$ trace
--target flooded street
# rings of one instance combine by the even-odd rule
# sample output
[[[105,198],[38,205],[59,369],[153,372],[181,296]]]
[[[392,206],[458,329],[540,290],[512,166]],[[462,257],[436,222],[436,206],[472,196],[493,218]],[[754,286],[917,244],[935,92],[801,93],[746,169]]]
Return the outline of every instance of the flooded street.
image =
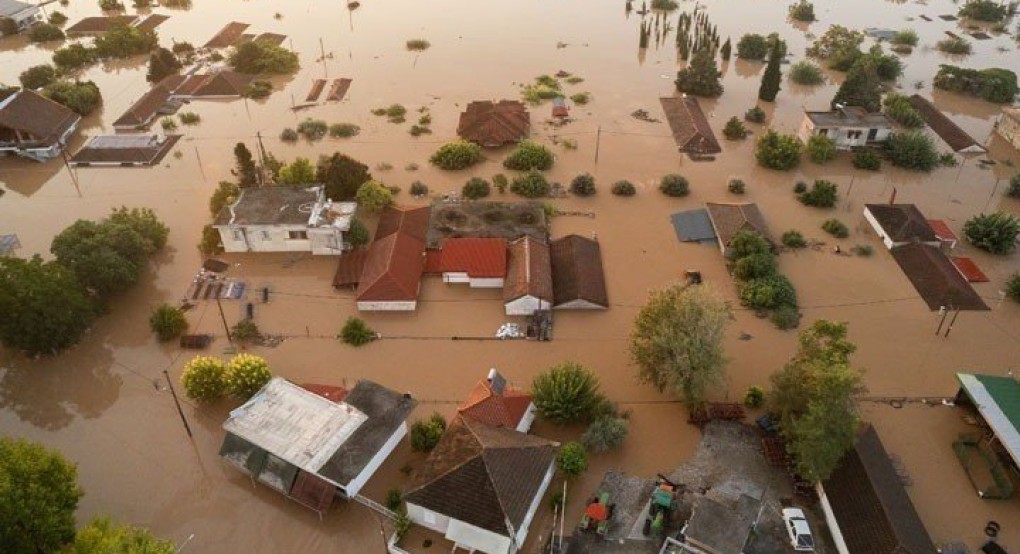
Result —
[[[625,12],[623,0],[608,2],[518,0],[507,2],[365,0],[357,10],[322,0],[196,0],[191,10],[152,9],[172,17],[157,29],[163,47],[185,40],[199,47],[231,20],[252,24],[248,32],[285,34],[302,62],[297,75],[272,78],[276,90],[267,100],[194,101],[185,108],[202,116],[158,168],[78,169],[80,194],[60,159],[43,164],[10,158],[0,159],[0,234],[17,233],[23,246],[18,256],[47,255],[52,237],[79,218],[99,219],[116,206],[151,207],[170,228],[169,242],[136,287],[117,298],[80,344],[57,358],[33,360],[0,349],[0,433],[38,440],[76,462],[85,494],[78,512],[79,523],[102,513],[146,528],[181,545],[193,534],[185,552],[384,552],[376,515],[358,504],[340,505],[323,519],[220,462],[221,424],[236,403],[183,407],[195,435],[189,441],[166,388],[164,369],[177,385],[182,365],[195,354],[156,342],[146,323],[153,306],[182,299],[202,259],[196,248],[202,226],[210,222],[208,199],[219,181],[232,179],[234,144],[244,141],[253,152],[260,132],[267,150],[283,161],[341,151],[369,165],[375,178],[403,189],[398,204],[426,204],[406,191],[418,179],[435,194],[458,191],[469,177],[493,177],[508,149],[486,151],[487,161],[465,171],[446,172],[430,166],[427,158],[439,145],[454,138],[459,114],[470,100],[519,99],[519,85],[563,69],[585,80],[564,90],[592,93],[591,104],[572,107],[573,122],[557,130],[545,124],[551,104],[531,107],[532,137],[544,143],[573,138],[577,150],[552,146],[558,157],[549,179],[565,183],[581,171],[594,174],[600,191],[595,197],[555,199],[560,211],[594,211],[595,217],[554,217],[551,235],[597,235],[603,254],[611,309],[601,313],[557,312],[554,342],[449,340],[453,336],[490,336],[506,321],[499,291],[470,290],[425,277],[416,313],[361,315],[384,339],[357,350],[334,339],[347,317],[356,313],[353,292],[332,289],[336,258],[289,254],[226,255],[230,276],[272,291],[269,304],[256,303],[255,320],[263,332],[287,337],[277,348],[250,348],[268,360],[275,373],[299,383],[349,384],[363,378],[415,395],[421,404],[412,419],[437,411],[449,417],[491,366],[522,388],[547,367],[567,359],[583,363],[599,374],[604,392],[631,414],[631,432],[620,450],[593,457],[588,472],[570,485],[567,525],[580,516],[583,501],[610,468],[645,477],[668,472],[693,453],[700,436],[681,405],[636,381],[626,348],[631,323],[651,289],[671,284],[696,269],[738,309],[727,336],[728,382],[713,397],[739,402],[748,386],[762,385],[794,352],[797,337],[739,307],[735,287],[717,247],[678,242],[668,215],[713,201],[757,202],[774,237],[794,228],[828,246],[780,255],[780,268],[796,286],[805,324],[822,318],[847,321],[870,397],[954,396],[957,372],[1004,374],[1020,357],[1020,306],[1000,296],[1007,276],[1020,269],[1020,254],[997,258],[961,242],[954,255],[972,257],[992,281],[974,285],[992,311],[961,313],[949,337],[935,336],[939,315],[930,311],[860,214],[865,203],[888,201],[895,188],[898,202],[915,203],[928,217],[946,220],[961,237],[963,222],[977,212],[1001,210],[1020,215],[1020,202],[1001,195],[1020,157],[1001,141],[991,144],[992,169],[959,155],[962,165],[919,175],[887,166],[877,173],[855,170],[846,155],[823,167],[805,160],[794,172],[777,172],[756,166],[753,141],[722,141],[724,152],[710,163],[680,158],[657,99],[672,95],[678,62],[672,34],[657,48],[638,51],[639,14]],[[818,22],[805,26],[787,21],[784,3],[717,0],[706,9],[721,38],[778,31],[795,61],[828,26],[914,28],[922,41],[904,60],[903,93],[925,95],[981,143],[988,137],[1000,106],[931,89],[931,80],[941,63],[1020,70],[1017,44],[1008,34],[973,43],[975,54],[955,62],[933,48],[957,23],[937,18],[958,8],[948,0],[920,4],[873,0],[815,0]],[[914,482],[907,489],[934,542],[956,540],[980,547],[985,521],[1004,521],[1000,543],[1020,550],[1020,507],[1020,500],[992,501],[978,499],[951,448],[952,440],[967,427],[952,408],[863,402],[864,418],[874,422],[889,452],[900,455]],[[71,150],[93,135],[113,132],[112,122],[146,90],[146,57],[93,66],[78,77],[100,85],[105,106],[85,120]],[[734,58],[722,64],[724,96],[701,102],[719,139],[724,121],[753,107],[764,65]],[[825,110],[843,74],[829,73],[830,84],[809,88],[786,82],[769,114],[773,128],[795,133],[805,108]],[[17,37],[0,40],[0,82],[14,84],[23,69],[49,61],[54,46],[35,46]],[[369,483],[365,493],[376,500],[411,482],[402,466],[419,467],[424,461],[404,442]],[[360,125],[358,137],[286,144],[277,137],[306,117]],[[833,210],[806,208],[792,195],[793,182],[819,178],[839,183],[841,199]],[[346,100],[293,111],[317,78],[353,78]],[[218,335],[208,353],[219,354],[227,344],[215,302],[201,302],[188,314],[192,331]],[[874,247],[873,257],[835,256],[820,224],[833,216],[850,226],[851,237],[837,241],[845,252],[858,243]],[[691,195],[669,199],[656,190],[661,175],[678,171],[691,181]],[[551,516],[540,512],[525,550],[535,553],[551,527]],[[409,122],[395,125],[369,111],[395,103],[408,107]],[[414,138],[408,131],[421,106],[432,114],[432,134]],[[533,432],[555,440],[574,440],[580,431],[539,423]],[[95,2],[77,0],[64,9],[71,22],[99,12]],[[611,196],[608,187],[623,178],[638,186],[633,198]],[[241,301],[222,302],[230,325],[244,316]],[[427,38],[432,47],[421,53],[405,50],[406,39]],[[725,189],[733,177],[747,182],[747,194],[738,198]],[[640,108],[663,122],[641,122],[629,115]]]

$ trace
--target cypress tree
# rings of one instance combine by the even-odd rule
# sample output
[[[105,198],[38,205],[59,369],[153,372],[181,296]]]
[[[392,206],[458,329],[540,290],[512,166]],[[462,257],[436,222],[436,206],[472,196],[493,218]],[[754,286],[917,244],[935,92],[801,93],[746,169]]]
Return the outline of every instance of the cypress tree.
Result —
[[[781,88],[781,78],[782,80],[781,65],[782,53],[779,48],[772,48],[770,54],[769,60],[763,76],[759,91],[759,98],[764,101],[773,102]]]
[[[723,44],[721,48],[721,56],[724,61],[730,60],[732,47],[730,38],[728,37],[726,41]]]

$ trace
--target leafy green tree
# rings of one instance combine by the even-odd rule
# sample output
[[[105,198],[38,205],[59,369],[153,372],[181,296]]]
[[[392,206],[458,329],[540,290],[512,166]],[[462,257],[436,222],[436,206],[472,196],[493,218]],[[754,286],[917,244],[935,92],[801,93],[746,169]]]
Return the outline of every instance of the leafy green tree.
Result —
[[[298,55],[282,47],[267,41],[250,41],[235,47],[234,51],[228,58],[229,65],[235,70],[240,72],[254,75],[263,74],[287,74],[295,72],[299,67]]]
[[[551,188],[550,184],[539,170],[532,170],[524,174],[515,177],[510,185],[510,189],[513,193],[526,198],[539,198],[547,196]]]
[[[84,67],[90,65],[95,62],[97,58],[97,54],[94,48],[85,46],[78,43],[74,43],[54,51],[52,58],[55,66],[64,72],[73,71]]]
[[[218,400],[224,395],[227,389],[226,376],[226,364],[218,358],[203,356],[197,356],[185,364],[181,376],[181,383],[188,397],[196,401],[207,402]]]
[[[705,97],[716,97],[722,95],[724,88],[720,81],[721,72],[719,71],[714,58],[708,50],[698,50],[692,57],[689,65],[679,71],[675,83],[678,91]]]
[[[846,339],[847,324],[821,320],[799,334],[799,350],[783,369],[771,376],[772,388],[767,397],[769,410],[779,416],[782,423],[782,431],[796,460],[798,472],[808,480],[817,481],[827,479],[843,456],[853,445],[859,420],[856,408],[856,397],[864,391],[861,372],[850,368],[849,360],[856,347]]]
[[[761,388],[757,386],[752,386],[745,392],[744,401],[744,405],[749,408],[754,409],[761,407],[763,405],[765,398],[765,391]]]
[[[223,252],[223,247],[221,243],[221,236],[218,230],[211,225],[208,224],[203,227],[200,241],[198,245],[199,251],[204,255],[215,255]]]
[[[797,307],[796,290],[788,278],[783,275],[776,273],[765,277],[753,279],[740,283],[738,291],[741,304],[749,308],[763,310],[772,310],[784,307]]]
[[[826,136],[818,135],[812,135],[808,140],[806,146],[806,151],[812,162],[819,164],[824,164],[834,159],[837,153],[836,144],[834,140]]]
[[[838,185],[829,181],[823,180],[816,180],[813,184],[810,190],[804,192],[797,195],[798,200],[806,206],[828,208],[833,207],[838,199]]]
[[[690,188],[689,181],[681,175],[677,174],[666,174],[660,181],[659,190],[668,197],[683,197],[688,195]]]
[[[308,158],[298,157],[290,164],[283,167],[280,171],[278,178],[278,183],[291,185],[310,184],[315,182],[315,168]]]
[[[1011,12],[1011,6],[1005,2],[998,2],[994,0],[968,0],[958,9],[958,16],[962,18],[972,19],[978,21],[995,23],[1003,20]]]
[[[774,130],[770,129],[760,136],[756,144],[756,150],[755,154],[758,164],[764,167],[785,171],[795,167],[799,164],[803,143],[795,136],[782,134]]]
[[[57,452],[46,449],[42,445],[23,439],[0,437],[0,543],[7,554],[35,554],[58,551],[75,537],[75,523],[74,514],[83,492],[77,485],[77,469]]]
[[[555,157],[551,151],[543,145],[531,140],[527,139],[521,141],[517,146],[507,157],[503,162],[503,166],[508,169],[524,171],[531,170],[537,170],[544,171],[550,169],[554,162]]]
[[[73,542],[66,550],[64,554],[111,554],[115,553],[136,554],[175,554],[177,550],[176,546],[170,541],[156,538],[147,529],[124,525],[117,525],[108,518],[96,518],[79,530]]]
[[[30,41],[35,43],[62,40],[65,38],[64,32],[57,26],[49,23],[41,23],[33,25],[29,31],[28,36]]]
[[[587,468],[587,454],[583,445],[578,442],[568,442],[561,447],[556,459],[557,467],[568,477],[576,477],[582,474]]]
[[[1001,255],[1007,254],[1013,251],[1017,237],[1020,233],[1020,222],[1012,215],[1002,212],[975,215],[964,224],[964,234],[968,241],[976,247],[994,254]]]
[[[1020,302],[1020,273],[1014,273],[1009,278],[1006,285],[1006,296],[1016,302]]]
[[[155,250],[147,240],[128,226],[105,222],[98,223],[84,220],[79,220],[55,237],[50,248],[59,263],[73,272],[82,287],[101,298],[123,291],[136,283],[149,255]]]
[[[942,64],[932,83],[936,88],[980,97],[990,102],[1003,103],[1011,103],[1020,90],[1018,86],[1017,76],[1013,71],[1002,68],[990,68],[979,70]]]
[[[352,316],[347,319],[341,331],[340,336],[341,340],[346,344],[357,347],[362,346],[374,341],[378,338],[377,334],[370,328],[364,320]]]
[[[783,233],[781,240],[782,244],[788,248],[795,249],[805,248],[807,246],[807,242],[802,234],[798,231],[794,230],[790,230]]]
[[[439,442],[447,427],[447,423],[444,417],[438,413],[434,413],[426,419],[420,419],[414,422],[410,429],[410,441],[413,450],[417,452],[431,452]]]
[[[903,72],[903,63],[898,56],[891,54],[885,54],[880,43],[876,43],[869,50],[857,63],[872,63],[879,78],[884,81],[891,81],[900,77]]]
[[[627,197],[636,195],[636,188],[630,181],[622,180],[613,184],[611,188],[611,193],[614,195]]]
[[[49,15],[48,22],[53,25],[62,26],[67,23],[68,19],[66,15],[59,11],[52,11]]]
[[[825,60],[830,68],[840,71],[847,71],[863,54],[860,49],[860,45],[864,42],[866,36],[863,32],[849,29],[840,25],[832,25],[823,35],[817,38],[807,50],[807,55],[820,59]]]
[[[477,177],[473,177],[466,182],[462,189],[462,196],[471,200],[476,200],[489,196],[491,189],[490,184],[484,179]]]
[[[361,185],[372,180],[368,166],[344,154],[337,152],[330,156],[320,158],[316,169],[316,181],[324,184],[326,196],[334,200],[347,201],[354,199]]]
[[[237,184],[227,181],[221,181],[216,189],[211,196],[209,202],[209,208],[213,217],[216,217],[223,208],[235,202],[240,194],[240,189]]]
[[[740,280],[748,280],[767,277],[776,273],[777,267],[776,257],[769,252],[767,253],[758,253],[738,258],[733,265],[733,276]]]
[[[724,376],[726,361],[722,342],[726,328],[732,317],[731,309],[725,301],[708,286],[674,286],[652,292],[648,302],[638,315],[630,335],[630,355],[638,367],[638,377],[640,381],[654,385],[660,391],[670,391],[689,404],[699,404],[705,401],[708,389],[721,383]]]
[[[889,161],[895,166],[915,171],[930,172],[939,166],[939,155],[931,138],[922,132],[916,131],[905,131],[892,134],[885,145],[885,154]]]
[[[181,70],[182,65],[174,53],[167,49],[160,47],[150,54],[148,65],[147,77],[147,81],[153,83],[161,81],[168,76],[176,74]]]
[[[913,128],[920,128],[925,126],[925,122],[922,116],[913,106],[910,102],[909,97],[896,93],[890,93],[883,100],[886,115],[904,127]]]
[[[231,329],[232,338],[237,341],[243,343],[249,343],[260,339],[262,336],[261,332],[252,319],[244,318],[237,322]]]
[[[881,169],[881,158],[873,149],[863,149],[855,152],[851,162],[854,168],[872,171],[877,171]]]
[[[816,20],[813,4],[806,0],[799,0],[799,1],[789,6],[788,12],[790,17],[796,21],[805,22],[812,22]]]
[[[154,211],[149,208],[129,208],[122,206],[112,210],[106,221],[113,224],[123,225],[131,228],[145,239],[155,252],[165,247],[169,233],[169,228],[159,220]]]
[[[720,54],[721,58],[725,61],[729,61],[731,57],[732,51],[732,45],[731,40],[728,36],[726,40],[720,49]]]
[[[919,43],[919,35],[913,29],[903,29],[896,32],[894,36],[890,39],[890,43],[894,45],[914,47]]]
[[[357,202],[361,207],[370,212],[377,212],[393,204],[392,194],[390,190],[381,183],[373,180],[364,183],[358,189],[355,198]]]
[[[748,230],[741,230],[734,235],[730,242],[729,249],[734,259],[739,259],[760,254],[771,254],[771,246],[766,239],[756,232]]]
[[[801,61],[792,65],[790,69],[790,79],[797,84],[808,86],[818,85],[825,82],[825,78],[820,68],[816,65],[808,61]]]
[[[94,46],[98,58],[125,58],[137,55],[149,53],[158,47],[158,37],[154,30],[123,24],[116,24],[107,32],[95,38]]]
[[[238,400],[246,401],[270,381],[272,376],[269,366],[265,359],[253,355],[242,353],[233,357],[227,365],[224,377],[227,391]]]
[[[583,173],[577,176],[570,182],[570,190],[574,195],[586,197],[594,195],[596,192],[596,185],[594,177],[588,173]]]
[[[350,243],[353,248],[362,248],[368,244],[370,240],[370,234],[367,228],[359,219],[355,218],[351,220],[351,224],[346,236],[347,242]]]
[[[164,303],[155,308],[152,313],[149,320],[150,329],[155,333],[160,341],[166,342],[178,337],[186,331],[188,327],[188,322],[183,311],[176,307]]]
[[[1012,177],[1006,192],[1006,196],[1013,198],[1020,198],[1020,173],[1018,173]]]
[[[540,415],[556,423],[563,424],[587,421],[594,417],[606,401],[599,389],[598,380],[590,370],[577,363],[568,361],[555,366],[536,376],[532,384],[532,394],[535,405]]]
[[[831,103],[834,109],[838,104],[845,106],[854,106],[863,108],[870,112],[878,112],[881,108],[881,98],[882,86],[874,62],[863,58],[859,63],[855,63],[848,72],[846,78],[838,90]]]
[[[782,60],[782,51],[778,48],[774,48],[770,51],[769,60],[763,75],[758,95],[759,99],[770,102],[774,101],[781,88],[782,76],[781,66]]]
[[[431,163],[442,169],[449,170],[459,170],[468,168],[482,161],[483,157],[481,149],[479,145],[463,140],[455,140],[441,146],[430,158]]]
[[[102,104],[102,98],[100,90],[94,82],[90,81],[79,82],[61,81],[53,81],[42,89],[43,95],[81,115],[89,115]]]
[[[837,219],[829,219],[824,221],[821,227],[824,231],[836,238],[845,238],[849,236],[849,229],[844,223]]]
[[[748,130],[740,120],[735,116],[729,119],[723,129],[723,134],[726,139],[731,140],[740,140],[746,138],[748,135]]]
[[[628,423],[627,419],[613,415],[606,415],[595,420],[586,430],[582,436],[581,443],[588,449],[595,453],[603,452],[620,446],[628,433]]]
[[[737,44],[737,56],[743,59],[760,61],[765,59],[769,53],[766,37],[762,35],[749,33],[742,36]]]
[[[44,87],[54,82],[57,77],[56,71],[52,65],[45,64],[30,67],[19,75],[19,80],[23,88],[34,90]]]

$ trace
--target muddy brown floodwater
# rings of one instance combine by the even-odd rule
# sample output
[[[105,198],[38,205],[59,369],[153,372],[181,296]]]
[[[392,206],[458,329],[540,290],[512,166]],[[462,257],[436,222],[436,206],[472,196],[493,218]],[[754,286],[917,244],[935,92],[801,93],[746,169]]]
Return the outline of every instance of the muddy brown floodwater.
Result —
[[[78,519],[107,513],[174,540],[194,552],[383,552],[376,517],[358,505],[342,505],[323,520],[223,465],[217,458],[222,422],[232,405],[184,406],[196,434],[188,441],[161,378],[166,367],[175,380],[190,355],[155,342],[145,324],[151,306],[180,299],[200,261],[195,245],[208,219],[207,198],[219,180],[231,179],[232,146],[261,132],[270,151],[285,160],[342,150],[372,166],[385,162],[395,169],[373,173],[388,184],[404,187],[421,179],[435,192],[455,191],[471,176],[492,177],[504,151],[466,172],[439,172],[428,166],[430,152],[454,135],[459,111],[469,100],[516,98],[519,84],[563,69],[586,79],[566,90],[591,92],[593,102],[573,109],[574,122],[555,131],[542,124],[550,104],[532,108],[534,138],[551,144],[553,135],[577,140],[576,151],[555,146],[559,158],[551,177],[563,181],[584,170],[595,174],[602,189],[594,198],[555,200],[559,209],[596,212],[596,218],[561,217],[552,222],[552,235],[596,234],[603,248],[611,307],[606,313],[558,313],[554,343],[449,341],[450,335],[488,335],[505,321],[497,295],[426,280],[416,314],[367,314],[368,324],[390,338],[355,350],[331,339],[355,308],[350,295],[330,288],[334,259],[283,255],[229,255],[232,275],[274,290],[270,304],[255,307],[261,329],[291,337],[275,349],[252,349],[268,359],[277,373],[299,382],[348,383],[367,377],[420,398],[418,417],[436,411],[449,415],[488,368],[495,367],[523,387],[542,369],[568,358],[587,364],[597,372],[608,395],[632,412],[631,435],[617,452],[595,457],[585,477],[570,485],[569,522],[608,468],[644,476],[667,472],[692,454],[699,438],[681,406],[636,381],[626,351],[628,327],[650,289],[670,284],[692,268],[736,304],[734,285],[716,248],[678,243],[668,222],[669,213],[732,197],[725,190],[729,178],[743,178],[775,235],[792,228],[822,240],[821,221],[838,216],[853,229],[843,248],[865,243],[876,248],[871,258],[834,256],[828,248],[781,255],[780,266],[796,285],[807,323],[822,318],[848,321],[870,392],[874,396],[952,396],[955,371],[1004,373],[1020,355],[1020,306],[999,300],[1005,278],[1019,267],[1017,255],[993,257],[962,244],[958,251],[975,259],[992,280],[976,286],[993,311],[962,314],[948,339],[934,336],[937,320],[860,217],[863,203],[886,201],[895,187],[900,201],[917,203],[929,217],[946,219],[958,233],[966,217],[985,210],[1020,211],[1001,191],[1014,170],[1001,163],[986,170],[974,159],[924,176],[887,168],[873,175],[855,171],[845,158],[823,167],[808,163],[786,174],[755,166],[751,140],[726,143],[716,162],[695,163],[678,156],[666,124],[637,121],[628,114],[640,108],[661,119],[658,97],[672,94],[677,61],[671,36],[661,47],[638,51],[639,14],[626,15],[623,2],[517,0],[505,2],[367,0],[351,13],[340,0],[196,0],[191,10],[153,9],[172,17],[158,29],[164,46],[175,40],[202,44],[230,20],[251,23],[251,32],[282,32],[302,59],[300,73],[272,80],[278,89],[267,101],[195,102],[186,108],[202,117],[160,167],[145,169],[81,169],[79,195],[60,161],[41,164],[4,158],[1,165],[0,233],[18,233],[23,255],[44,254],[54,234],[78,218],[99,218],[118,205],[152,207],[171,228],[170,243],[138,285],[118,299],[79,345],[55,359],[30,360],[6,351],[0,359],[0,430],[44,442],[77,462],[85,495]],[[815,0],[819,22],[806,26],[786,21],[786,3],[718,0],[706,8],[722,38],[779,31],[797,61],[813,36],[835,23],[856,27],[914,28],[922,38],[897,86],[925,94],[979,140],[988,138],[998,106],[930,89],[937,64],[950,61],[932,47],[959,24],[936,17],[956,10],[949,0],[920,3]],[[977,548],[987,519],[1004,522],[1001,541],[1008,548],[1020,548],[1020,500],[984,501],[975,496],[949,445],[965,425],[953,409],[864,403],[865,416],[876,424],[889,451],[900,456],[914,483],[908,490],[935,541],[962,540]],[[730,359],[727,383],[715,396],[738,400],[748,385],[760,384],[792,354],[796,336],[738,309],[726,343]],[[147,88],[142,57],[88,69],[78,77],[99,83],[106,105],[83,124],[81,136],[113,131],[111,122]],[[753,105],[763,66],[735,59],[722,65],[725,95],[703,103],[718,134],[724,121]],[[842,76],[832,73],[826,86],[800,87],[787,82],[770,112],[773,127],[792,133],[804,108],[824,109]],[[305,117],[359,124],[363,132],[353,139],[282,145],[276,136]],[[22,69],[47,61],[53,50],[13,38],[0,41],[0,82],[15,83]],[[794,181],[823,177],[840,184],[841,204],[831,212],[802,207],[789,192]],[[960,62],[977,68],[996,65],[1020,71],[1015,42],[1005,35],[974,43],[975,53]],[[353,77],[347,100],[295,112],[289,106],[319,78]],[[431,110],[433,134],[413,139],[407,128],[370,115],[370,109],[395,103]],[[376,498],[409,482],[401,468],[423,463],[404,444],[370,483],[367,494]],[[692,180],[691,196],[667,199],[654,190],[658,177],[677,170]],[[203,303],[189,315],[194,330],[222,334],[216,307]],[[609,196],[608,185],[621,178],[639,185],[636,198]],[[73,21],[99,12],[94,2],[78,1],[63,9]],[[425,37],[433,46],[422,54],[405,51],[404,42]],[[577,431],[538,426],[537,433],[569,440]],[[532,527],[535,540],[549,535],[548,513]],[[1016,161],[1016,153],[996,142],[991,157]],[[225,304],[231,323],[242,316],[239,302]]]

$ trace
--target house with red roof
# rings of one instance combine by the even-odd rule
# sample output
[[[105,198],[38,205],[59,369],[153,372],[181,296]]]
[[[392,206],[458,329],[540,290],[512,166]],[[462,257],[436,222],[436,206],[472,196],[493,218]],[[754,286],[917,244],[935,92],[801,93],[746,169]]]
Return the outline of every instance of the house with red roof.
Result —
[[[421,277],[425,267],[425,240],[430,214],[430,207],[416,208],[387,208],[381,216],[377,227],[375,239],[369,248],[357,289],[356,302],[359,311],[412,311],[416,309]]]
[[[509,249],[507,277],[504,286],[504,304],[506,316],[531,316],[537,311],[551,309],[554,297],[549,246],[544,242],[529,236],[525,236],[510,243]]]
[[[492,426],[513,429],[522,433],[528,433],[535,418],[537,411],[530,395],[518,390],[507,383],[506,379],[494,368],[489,371],[486,378],[477,384],[466,401],[458,409],[458,415]]]
[[[426,274],[441,274],[445,283],[466,283],[472,288],[502,288],[507,271],[507,241],[501,238],[482,238],[464,237],[464,238],[444,238],[440,250],[430,250],[426,256]]]

